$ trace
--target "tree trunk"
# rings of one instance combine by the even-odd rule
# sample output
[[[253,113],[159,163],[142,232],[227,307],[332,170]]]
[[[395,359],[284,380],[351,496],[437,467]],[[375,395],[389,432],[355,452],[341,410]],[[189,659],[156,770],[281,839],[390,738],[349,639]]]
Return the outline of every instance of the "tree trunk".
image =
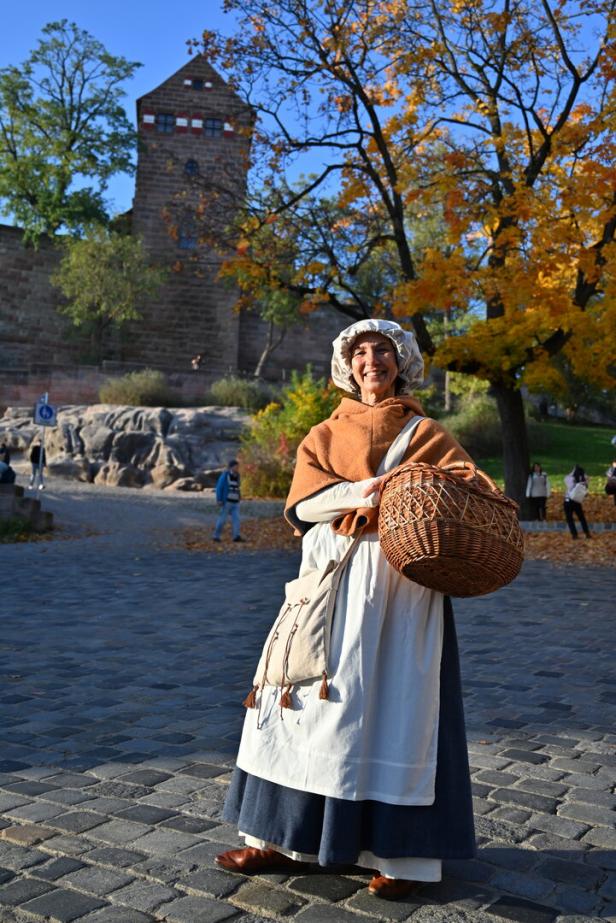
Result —
[[[261,379],[265,366],[270,356],[283,342],[286,332],[284,328],[280,331],[278,338],[274,341],[274,324],[269,321],[268,333],[266,343],[260,356],[254,372],[254,379]]]
[[[528,502],[525,495],[530,462],[527,429],[522,396],[518,390],[504,384],[493,385],[493,391],[496,399],[502,427],[504,479],[505,483],[505,493],[519,504],[521,519],[528,518]]]
[[[452,400],[450,386],[450,378],[451,374],[449,370],[445,370],[444,395],[444,409],[446,413],[450,413],[452,410]]]

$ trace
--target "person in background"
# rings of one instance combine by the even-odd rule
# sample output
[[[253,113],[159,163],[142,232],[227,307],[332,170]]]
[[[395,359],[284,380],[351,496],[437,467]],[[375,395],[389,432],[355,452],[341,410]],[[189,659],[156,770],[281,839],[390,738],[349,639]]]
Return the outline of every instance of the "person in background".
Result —
[[[0,460],[0,484],[13,484],[16,479],[16,474],[12,467],[4,461]]]
[[[605,487],[605,491],[608,495],[613,497],[614,503],[616,506],[616,457],[606,472],[607,481]]]
[[[231,516],[232,532],[232,540],[239,543],[244,541],[240,534],[240,513],[239,508],[241,499],[239,465],[238,460],[231,460],[228,464],[228,468],[219,476],[216,486],[216,499],[221,509],[215,528],[213,540],[217,542],[221,541],[221,534],[227,518]]]
[[[588,492],[588,479],[583,468],[576,464],[571,472],[564,478],[566,490],[564,502],[564,511],[566,520],[573,539],[577,539],[578,536],[573,516],[575,512],[587,540],[591,537],[590,531],[583,511],[582,504],[584,498]]]
[[[10,466],[10,458],[11,460],[10,450],[4,441],[0,444],[0,462],[2,462],[8,466]]]
[[[549,478],[539,463],[534,463],[529,474],[526,491],[526,497],[529,498],[534,520],[542,521],[546,520],[546,503],[551,493]]]
[[[38,487],[39,491],[45,489],[44,476],[43,472],[46,465],[46,455],[44,447],[37,441],[31,447],[30,453],[31,471],[31,477],[29,487],[34,488]]]

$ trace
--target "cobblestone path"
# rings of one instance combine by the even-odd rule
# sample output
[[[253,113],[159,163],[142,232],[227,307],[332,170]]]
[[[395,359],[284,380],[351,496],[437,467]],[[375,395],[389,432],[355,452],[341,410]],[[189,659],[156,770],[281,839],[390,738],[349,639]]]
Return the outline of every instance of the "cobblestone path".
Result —
[[[470,862],[446,862],[443,883],[421,887],[412,900],[390,904],[366,894],[366,874],[354,868],[297,876],[268,875],[251,878],[216,870],[214,854],[238,843],[234,830],[221,822],[221,808],[243,717],[241,705],[265,631],[278,606],[281,585],[297,568],[295,556],[268,553],[221,556],[192,554],[148,541],[129,529],[111,535],[0,548],[2,630],[0,649],[0,921],[44,920],[86,923],[217,923],[254,923],[272,918],[308,923],[359,923],[367,918],[400,921],[515,921],[575,923],[600,917],[616,921],[616,768],[615,579],[612,571],[555,568],[532,561],[513,585],[495,596],[456,603],[479,842],[479,858]]]

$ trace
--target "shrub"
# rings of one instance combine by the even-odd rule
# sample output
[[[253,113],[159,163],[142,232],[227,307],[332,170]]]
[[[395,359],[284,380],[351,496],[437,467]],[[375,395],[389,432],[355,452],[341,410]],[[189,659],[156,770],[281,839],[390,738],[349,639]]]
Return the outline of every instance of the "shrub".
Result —
[[[132,372],[118,378],[110,378],[99,388],[99,398],[102,403],[123,404],[134,406],[172,406],[177,402],[177,398],[162,372],[150,369]]]
[[[502,427],[495,401],[486,394],[476,394],[458,411],[442,418],[442,423],[474,458],[488,458],[502,455]],[[531,419],[526,423],[531,454],[545,450],[549,444],[549,432],[545,426]]]
[[[442,418],[442,423],[462,445],[472,457],[488,457],[502,454],[502,433],[501,424],[495,402],[486,395],[477,395],[471,399],[457,412]]]
[[[247,494],[259,497],[285,497],[291,484],[297,447],[311,427],[328,417],[340,403],[340,393],[324,379],[314,379],[311,368],[307,368],[303,373],[293,373],[290,384],[283,389],[278,401],[270,403],[253,417],[250,428],[243,437],[240,455],[244,490]]]
[[[0,543],[13,543],[24,542],[36,539],[40,537],[36,534],[31,522],[20,517],[15,517],[10,519],[0,520]]]
[[[269,388],[256,380],[229,375],[218,380],[213,383],[206,398],[206,402],[225,406],[234,406],[253,411],[262,410],[271,400],[272,395]]]

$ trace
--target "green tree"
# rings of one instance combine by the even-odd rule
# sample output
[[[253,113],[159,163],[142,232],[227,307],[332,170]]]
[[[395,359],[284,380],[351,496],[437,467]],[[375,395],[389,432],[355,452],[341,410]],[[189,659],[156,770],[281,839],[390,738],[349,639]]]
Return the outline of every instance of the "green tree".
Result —
[[[64,251],[58,270],[52,277],[52,282],[68,300],[59,310],[71,319],[75,326],[84,328],[89,334],[94,355],[100,362],[104,334],[111,327],[117,328],[140,317],[140,305],[148,298],[154,296],[165,279],[167,273],[160,267],[150,265],[140,238],[118,234],[101,227],[93,227],[84,238],[66,238],[61,245]]]
[[[132,172],[136,136],[121,104],[125,92],[121,86],[141,65],[109,54],[99,41],[73,23],[64,20],[46,25],[38,46],[21,66],[10,66],[0,71],[0,206],[3,214],[12,216],[26,231],[27,237],[34,240],[42,233],[53,234],[62,229],[77,233],[91,222],[106,223],[108,217],[104,194],[109,178],[116,173]]]

